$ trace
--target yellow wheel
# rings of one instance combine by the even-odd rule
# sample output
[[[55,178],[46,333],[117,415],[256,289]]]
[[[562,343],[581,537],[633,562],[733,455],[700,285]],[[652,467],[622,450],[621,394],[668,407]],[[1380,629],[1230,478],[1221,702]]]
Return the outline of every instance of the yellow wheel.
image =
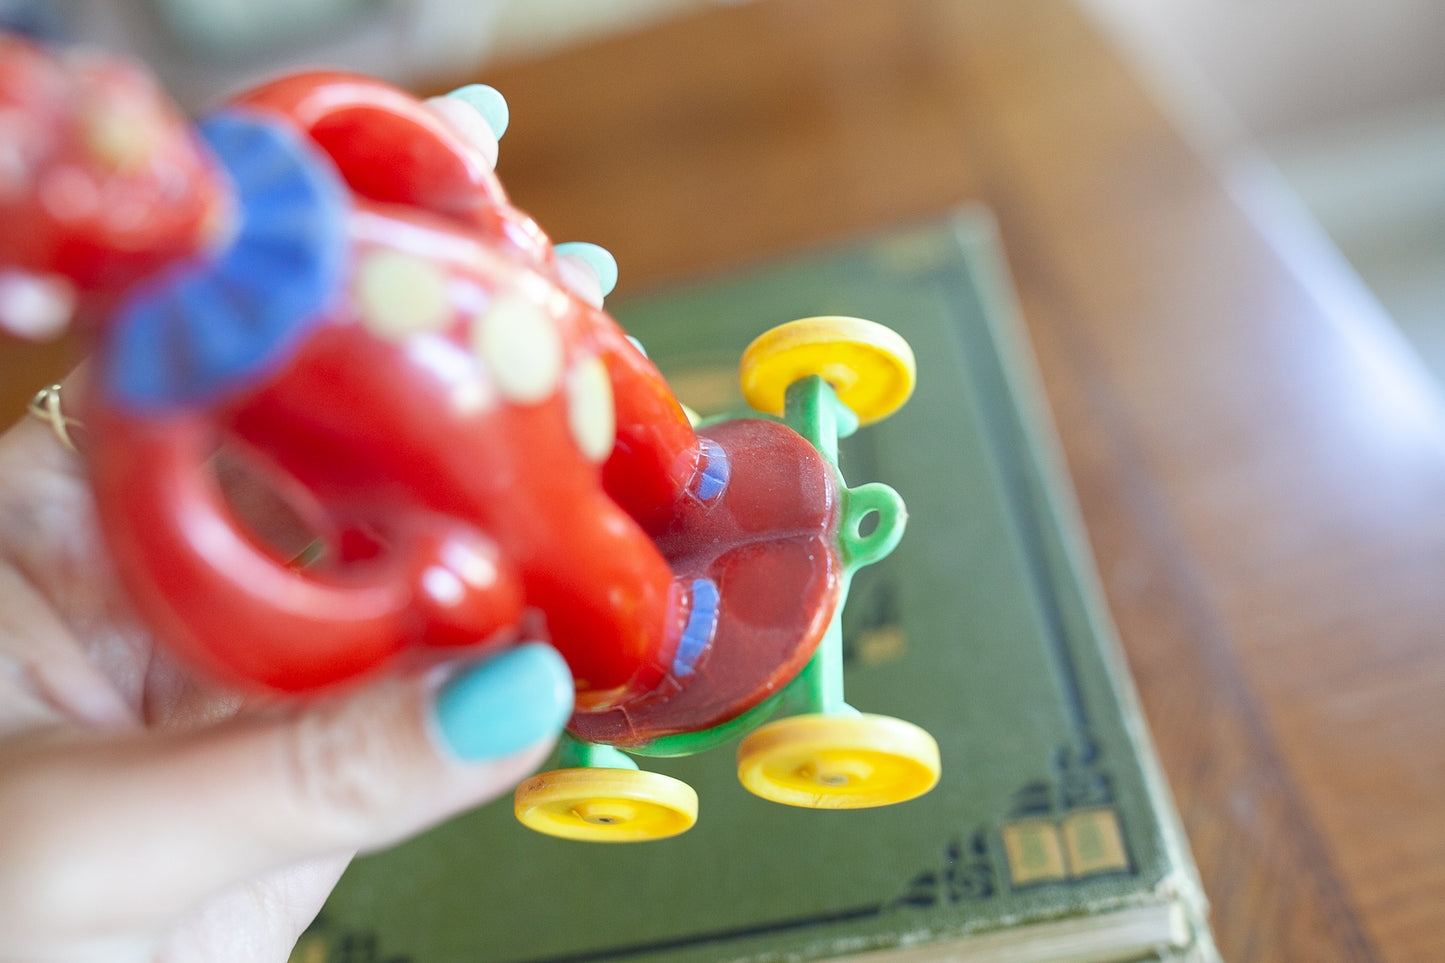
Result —
[[[661,774],[636,770],[588,767],[549,771],[532,777],[516,788],[514,814],[524,825],[539,832],[568,839],[603,842],[633,842],[665,838],[682,833],[696,824],[698,803],[695,791],[682,781]]]
[[[748,735],[739,746],[739,779],[748,790],[771,801],[814,809],[847,809],[875,807],[899,803],[919,796],[936,786],[941,771],[938,744],[920,727],[902,720],[876,715],[846,716],[802,715],[771,722]]]
[[[833,387],[840,400],[856,414],[861,424],[876,422],[896,411],[911,396],[916,378],[916,362],[909,344],[893,330],[871,321],[845,317],[818,317],[798,320],[775,327],[754,340],[745,351],[740,364],[741,386],[745,398],[755,409],[778,416],[783,415],[785,394],[791,384],[811,375],[819,375]]]

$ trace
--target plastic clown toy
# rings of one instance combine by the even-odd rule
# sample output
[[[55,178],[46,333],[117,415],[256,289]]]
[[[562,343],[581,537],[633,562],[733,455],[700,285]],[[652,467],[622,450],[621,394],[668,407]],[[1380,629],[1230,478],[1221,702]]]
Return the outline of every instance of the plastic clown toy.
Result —
[[[740,736],[739,778],[755,794],[814,809],[872,807],[919,796],[938,781],[938,748],[929,735],[906,721],[859,713],[844,702],[839,616],[852,572],[890,553],[904,530],[902,500],[886,485],[847,486],[837,468],[837,439],[896,410],[912,392],[915,362],[906,342],[883,326],[852,318],[804,319],[766,332],[743,353],[740,375],[752,415],[694,424],[655,367],[601,307],[617,273],[610,255],[593,245],[554,245],[532,219],[511,205],[493,170],[508,112],[500,94],[479,85],[426,101],[361,75],[308,72],[254,88],[193,125],[137,66],[91,55],[56,54],[0,36],[0,325],[16,336],[48,337],[75,323],[88,331],[95,354],[79,399],[47,400],[60,428],[76,422],[105,540],[130,597],[158,636],[181,655],[231,683],[302,695],[407,666],[544,638],[564,656],[575,680],[576,704],[557,768],[519,787],[515,812],[528,827],[567,838],[620,841],[669,837],[695,823],[698,799],[683,782],[639,769],[634,757],[693,754]],[[305,551],[267,531],[278,505]],[[259,487],[271,507],[257,512],[242,495]]]

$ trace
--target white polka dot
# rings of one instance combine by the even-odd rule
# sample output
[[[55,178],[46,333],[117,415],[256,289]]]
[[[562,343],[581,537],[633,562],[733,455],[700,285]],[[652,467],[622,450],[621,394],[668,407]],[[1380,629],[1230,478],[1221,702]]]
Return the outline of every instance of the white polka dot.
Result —
[[[60,334],[70,322],[74,312],[77,296],[74,288],[68,280],[58,275],[37,275],[30,272],[0,268],[0,327],[20,336],[36,340],[47,340]]]
[[[443,268],[419,257],[392,250],[374,250],[363,256],[356,272],[355,297],[362,321],[370,331],[387,340],[402,340],[413,334],[437,330],[445,326],[453,313],[447,294],[447,274]]]
[[[563,373],[564,351],[561,337],[551,319],[533,302],[514,294],[504,294],[496,299],[476,320],[472,329],[472,345],[479,358],[490,368],[502,395],[510,401],[526,404],[540,403],[555,394]]]
[[[603,359],[593,356],[578,364],[568,376],[568,408],[569,422],[574,438],[584,455],[591,461],[602,462],[611,454],[615,440],[615,406],[609,374]]]

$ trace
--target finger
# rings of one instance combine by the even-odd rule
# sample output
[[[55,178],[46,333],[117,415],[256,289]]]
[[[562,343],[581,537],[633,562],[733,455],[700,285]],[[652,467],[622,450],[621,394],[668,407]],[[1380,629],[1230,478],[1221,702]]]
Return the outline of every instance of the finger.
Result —
[[[44,504],[57,500],[62,508],[83,496],[86,490],[82,466],[75,454],[64,446],[55,428],[47,419],[27,415],[0,435],[0,478],[4,478],[5,504]],[[64,391],[64,409],[60,416],[73,425],[71,395],[70,391]]]
[[[145,647],[120,610],[107,567],[100,563],[89,498],[74,454],[63,448],[50,426],[28,417],[0,437],[0,694],[0,731],[63,719],[108,727],[135,721]],[[84,626],[87,643],[82,644],[75,631]]]
[[[210,724],[235,713],[241,701],[237,696],[156,649],[120,587],[101,542],[94,506],[79,457],[64,446],[54,422],[65,424],[70,436],[83,446],[88,436],[72,415],[88,387],[84,365],[69,376],[56,396],[64,404],[42,409],[42,417],[25,418],[0,438],[0,733],[60,719],[108,727],[143,719],[147,725],[169,728]],[[248,524],[280,544],[295,540],[286,517],[256,479],[234,471],[219,478]]]
[[[232,888],[211,901],[165,937],[154,956],[154,963],[253,963],[286,960],[303,931],[313,921],[350,860],[348,855],[310,860]]]
[[[499,92],[487,85],[473,84],[455,90],[446,95],[427,99],[424,103],[426,107],[439,116],[471,147],[485,159],[489,167],[495,168],[499,154],[499,142],[509,124],[509,111],[505,100]]]
[[[615,259],[605,248],[586,242],[567,242],[555,245],[559,272],[564,282],[573,292],[595,307],[601,307],[604,299],[615,287],[618,277],[618,271]]]
[[[136,725],[139,717],[117,688],[88,659],[85,651],[34,583],[15,568],[0,560],[0,677],[0,737],[44,725],[66,721],[104,728],[124,728]]]
[[[380,848],[502,794],[541,763],[573,707],[570,672],[552,648],[536,643],[517,647],[441,681],[422,677],[386,680],[355,694],[269,715],[240,718],[204,731],[83,742],[37,739],[0,762],[0,888],[0,944],[5,944],[5,926],[33,935],[37,927],[95,939],[140,921],[158,927],[230,885],[318,855]],[[90,923],[78,924],[76,907],[89,908]]]

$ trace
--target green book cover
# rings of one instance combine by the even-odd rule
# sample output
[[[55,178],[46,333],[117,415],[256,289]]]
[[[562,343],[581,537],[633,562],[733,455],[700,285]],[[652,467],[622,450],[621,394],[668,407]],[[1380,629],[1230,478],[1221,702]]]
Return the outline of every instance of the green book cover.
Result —
[[[681,759],[641,759],[641,766],[683,779],[699,792],[699,822],[674,839],[629,845],[569,842],[533,833],[516,822],[506,799],[453,821],[401,847],[356,861],[296,950],[295,963],[602,963],[612,961],[930,960],[1215,960],[1199,886],[1107,618],[988,214],[970,209],[943,221],[621,304],[614,314],[643,343],[683,400],[704,413],[738,408],[737,359],[752,337],[781,322],[812,315],[858,315],[889,325],[909,340],[918,359],[918,391],[901,412],[843,441],[839,467],[851,484],[880,480],[899,490],[909,507],[909,529],[891,557],[857,574],[843,618],[847,700],[862,712],[896,716],[924,726],[941,744],[943,780],[929,795],[894,807],[844,812],[794,809],[755,798],[737,783],[733,745]]]

